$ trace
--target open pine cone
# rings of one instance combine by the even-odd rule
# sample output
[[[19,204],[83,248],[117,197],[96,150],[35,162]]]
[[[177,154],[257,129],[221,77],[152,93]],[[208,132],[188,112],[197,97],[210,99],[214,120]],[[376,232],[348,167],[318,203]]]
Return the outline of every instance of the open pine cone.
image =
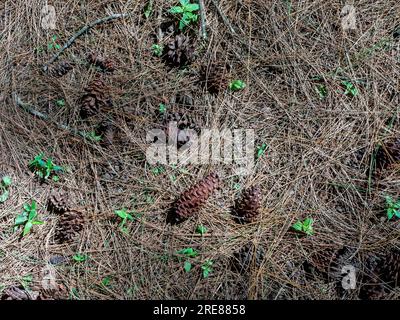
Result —
[[[188,142],[189,142],[190,138],[189,132],[185,130],[191,129],[199,132],[200,129],[196,119],[190,116],[186,113],[176,112],[172,112],[167,114],[163,121],[164,121],[164,130],[169,142],[169,126],[171,122],[176,122],[177,129],[177,133],[176,137],[172,137],[173,139],[176,138],[177,147],[180,148]]]
[[[61,77],[65,75],[70,71],[73,69],[73,65],[70,63],[66,61],[62,61],[53,67],[49,68],[49,74],[54,77]]]
[[[176,221],[181,221],[190,217],[198,212],[202,205],[204,205],[213,192],[219,187],[220,180],[217,174],[213,172],[206,177],[195,185],[183,193],[180,197],[176,202],[174,207],[174,211],[176,216]]]
[[[380,146],[376,155],[376,167],[378,170],[382,170],[387,168],[389,166],[396,163],[400,163],[400,138],[396,138]]]
[[[228,85],[228,80],[227,78],[228,72],[226,64],[218,62],[214,62],[206,66],[203,66],[201,72],[201,81],[209,92],[213,94],[217,94],[221,91],[225,90]]]
[[[180,34],[175,37],[173,41],[168,44],[166,58],[168,62],[172,65],[176,67],[180,67],[188,64],[192,62],[193,57],[194,53],[194,47],[190,43],[190,39],[186,35]]]
[[[85,218],[82,211],[74,209],[69,209],[60,216],[57,227],[55,237],[56,241],[59,243],[71,242],[76,236],[81,230],[82,232],[85,222]]]
[[[81,110],[80,114],[83,119],[94,116],[108,108],[112,107],[112,101],[108,94],[108,89],[104,82],[99,77],[90,83],[85,89],[86,93],[84,95],[81,100]]]
[[[235,217],[239,223],[245,223],[254,222],[257,218],[260,213],[261,201],[261,190],[258,186],[254,186],[244,191],[240,199],[236,203],[234,210]]]
[[[376,267],[372,270],[372,274],[365,276],[363,280],[364,284],[361,288],[360,293],[360,298],[367,300],[375,300],[384,299],[387,294],[393,289],[399,286],[400,282],[400,250],[392,250],[377,262]]]
[[[50,195],[48,201],[48,209],[56,213],[63,213],[69,209],[68,196],[63,190],[58,190],[60,191],[53,191]]]
[[[112,72],[116,69],[114,61],[108,58],[106,58],[98,54],[94,53],[90,53],[88,56],[88,61],[92,64],[100,68],[105,71]]]

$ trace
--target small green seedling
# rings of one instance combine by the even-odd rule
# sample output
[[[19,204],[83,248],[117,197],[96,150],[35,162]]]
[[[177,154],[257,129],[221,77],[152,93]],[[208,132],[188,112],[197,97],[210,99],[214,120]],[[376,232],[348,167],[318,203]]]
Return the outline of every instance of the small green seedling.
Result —
[[[152,173],[156,176],[157,176],[165,172],[166,171],[164,167],[163,166],[160,166],[156,167],[152,169]]]
[[[91,131],[86,134],[86,138],[94,142],[101,142],[103,138],[102,136],[97,134],[95,130],[93,130]]]
[[[1,180],[0,185],[0,193],[1,191],[0,198],[0,203],[4,203],[9,197],[9,187],[10,187],[12,183],[12,179],[8,176],[4,176]]]
[[[256,147],[257,151],[256,158],[258,159],[262,157],[266,150],[267,146],[264,142],[261,146],[258,146]]]
[[[165,104],[161,103],[159,106],[159,111],[162,115],[163,114],[166,112],[166,108],[167,109]]]
[[[242,90],[246,88],[246,83],[241,80],[233,80],[229,85],[229,89],[232,91],[238,91]]]
[[[197,233],[201,235],[205,235],[203,234],[207,233],[207,228],[205,226],[201,225],[199,225],[198,227],[197,225],[196,232]]]
[[[183,30],[186,26],[190,25],[190,24],[198,21],[198,15],[193,12],[195,12],[199,10],[199,5],[194,3],[190,3],[189,0],[180,0],[180,6],[175,6],[170,9],[169,12],[173,14],[180,14],[181,18],[179,24],[179,30]]]
[[[48,50],[50,50],[54,49],[58,50],[62,47],[57,43],[57,37],[55,34],[51,39],[51,40],[48,44]]]
[[[240,190],[242,187],[240,183],[234,183],[233,188],[236,190]]]
[[[32,201],[30,205],[28,204],[24,204],[22,213],[16,217],[14,224],[14,232],[18,230],[19,227],[23,227],[23,232],[22,237],[26,236],[31,230],[34,225],[40,225],[44,223],[44,222],[37,220],[36,219],[38,214],[37,211],[37,206],[35,201]]]
[[[83,262],[87,261],[89,257],[87,256],[89,255],[80,254],[76,254],[71,258],[76,262]]]
[[[341,83],[344,87],[347,90],[343,93],[348,96],[354,97],[358,95],[358,90],[354,84],[352,82],[348,81],[342,81]]]
[[[164,49],[162,45],[157,44],[153,44],[151,48],[153,54],[158,57],[161,57],[163,53],[163,49]]]
[[[206,260],[202,266],[201,267],[203,271],[203,278],[207,278],[212,271],[213,271],[212,266],[214,262],[211,260]]]
[[[292,227],[296,231],[304,233],[308,235],[313,235],[313,219],[311,218],[307,218],[303,221],[299,221],[295,223]]]
[[[327,97],[328,93],[327,87],[323,84],[320,84],[316,86],[315,89],[319,96],[321,100]]]
[[[125,226],[128,220],[131,221],[135,220],[134,219],[131,213],[130,213],[125,209],[121,209],[123,210],[115,210],[115,214],[122,219],[122,221],[119,226],[120,230],[124,233],[128,233],[128,229]]]
[[[104,278],[103,279],[101,283],[104,287],[109,287],[111,284],[111,278],[112,277],[108,276]]]
[[[60,107],[66,106],[65,105],[65,100],[64,99],[60,99],[56,101],[56,105]]]
[[[144,16],[147,18],[149,18],[152,13],[153,9],[152,1],[149,1],[145,7],[144,10]]]
[[[192,266],[191,262],[187,260],[187,261],[184,262],[184,267],[183,267],[185,271],[186,272],[190,272],[192,268]]]
[[[386,196],[385,199],[386,199],[387,209],[386,213],[387,213],[388,220],[391,220],[393,217],[400,218],[400,199],[399,199],[396,201],[394,201],[392,197],[388,196]]]
[[[44,180],[46,180],[51,177],[54,181],[58,181],[59,179],[58,174],[63,172],[64,171],[62,167],[54,164],[54,163],[51,158],[50,158],[46,160],[44,158],[44,154],[42,153],[38,155],[29,163],[29,166],[30,170],[34,172],[38,177]]]
[[[198,252],[192,248],[184,248],[184,249],[177,251],[177,254],[185,256],[187,259],[184,263],[183,267],[185,271],[186,272],[190,272],[192,268],[192,265],[189,259],[192,258],[196,257],[198,254]]]

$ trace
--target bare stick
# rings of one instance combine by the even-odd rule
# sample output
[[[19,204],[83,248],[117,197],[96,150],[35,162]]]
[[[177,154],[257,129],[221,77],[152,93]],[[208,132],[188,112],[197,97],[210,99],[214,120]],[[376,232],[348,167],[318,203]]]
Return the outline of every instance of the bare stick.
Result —
[[[48,115],[45,114],[38,111],[30,105],[22,101],[18,94],[14,93],[13,92],[13,97],[16,104],[18,106],[23,109],[23,110],[40,119],[47,122],[51,122],[55,125],[60,129],[69,131],[70,132],[75,135],[79,136],[83,138],[88,139],[88,135],[85,133],[69,127],[69,126],[62,124],[59,123],[51,120]]]
[[[236,32],[228,19],[225,14],[224,14],[219,6],[218,2],[215,0],[211,0],[213,4],[217,10],[218,13],[221,17],[224,23],[229,29],[232,34],[236,35]]]
[[[78,32],[71,37],[57,53],[43,66],[43,71],[47,71],[49,65],[51,64],[58,59],[61,54],[75,42],[77,38],[78,38],[85,33],[90,29],[95,26],[99,24],[105,23],[115,19],[124,18],[130,15],[128,14],[115,14],[93,21],[79,30]]]
[[[203,39],[207,39],[206,22],[206,16],[205,9],[204,0],[199,0],[200,13],[201,23],[201,32]]]

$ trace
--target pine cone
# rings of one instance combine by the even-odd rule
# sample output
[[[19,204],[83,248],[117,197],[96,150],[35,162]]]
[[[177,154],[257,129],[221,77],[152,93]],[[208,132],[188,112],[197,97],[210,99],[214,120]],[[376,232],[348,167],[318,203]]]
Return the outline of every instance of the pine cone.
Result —
[[[180,197],[175,204],[174,209],[177,220],[180,221],[184,220],[197,213],[202,205],[203,205],[211,195],[219,186],[220,180],[217,174],[213,172],[206,177],[188,190],[183,193]]]
[[[59,214],[63,213],[69,209],[68,196],[63,190],[59,190],[61,191],[53,191],[50,195],[48,201],[48,208],[49,210]]]
[[[176,67],[180,67],[188,64],[192,62],[193,57],[194,53],[194,47],[190,45],[188,36],[182,35],[176,35],[175,39],[170,43],[168,44],[167,49],[167,53],[166,57],[168,62],[172,65]]]
[[[116,69],[114,61],[111,60],[111,59],[103,57],[95,53],[90,53],[88,56],[88,61],[92,64],[100,68],[105,71],[112,72]]]
[[[63,243],[72,241],[77,234],[82,231],[85,223],[85,219],[82,211],[74,209],[69,209],[60,216],[58,223],[58,227],[56,230],[55,238],[58,243]]]
[[[73,65],[66,61],[63,61],[61,62],[55,66],[49,69],[49,74],[54,77],[61,77],[67,74],[67,73],[73,69]]]
[[[376,155],[376,168],[379,170],[383,170],[387,168],[389,166],[395,163],[400,163],[400,138],[396,138],[380,146]]]
[[[164,120],[164,127],[165,133],[169,140],[169,126],[171,122],[176,122],[177,128],[177,136],[172,138],[177,139],[177,146],[179,150],[183,145],[189,142],[190,138],[189,134],[184,130],[192,129],[199,133],[199,126],[196,124],[194,118],[190,117],[185,113],[177,112],[168,113]]]
[[[86,118],[91,117],[99,113],[112,106],[112,102],[110,97],[108,95],[108,89],[104,82],[99,78],[93,81],[89,84],[87,88],[85,88],[86,94],[82,97],[81,104],[81,111],[80,113],[82,118]]]
[[[236,203],[234,210],[236,218],[240,223],[247,223],[255,221],[260,212],[259,212],[261,205],[261,189],[257,186],[248,189],[243,192],[242,196]]]
[[[228,82],[227,76],[228,72],[226,64],[216,62],[218,63],[213,63],[207,66],[203,66],[201,73],[201,78],[203,83],[205,87],[209,92],[213,94],[217,94],[221,91],[225,90],[227,88]]]
[[[233,259],[232,263],[233,271],[240,273],[245,273],[249,271],[251,267],[259,268],[263,262],[265,253],[263,249],[260,247],[255,246],[251,241],[243,247],[238,251],[233,254]]]
[[[400,283],[400,250],[392,250],[381,259],[378,262],[373,270],[371,275],[365,276],[364,284],[361,288],[360,293],[360,298],[367,300],[375,300],[384,299],[391,289],[398,287]]]

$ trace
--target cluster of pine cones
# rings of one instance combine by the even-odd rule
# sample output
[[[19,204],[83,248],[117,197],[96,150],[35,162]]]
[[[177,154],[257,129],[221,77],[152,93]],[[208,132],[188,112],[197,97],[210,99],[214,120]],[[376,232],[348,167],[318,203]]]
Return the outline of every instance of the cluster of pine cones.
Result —
[[[48,201],[48,208],[51,212],[56,213],[59,217],[58,221],[55,235],[55,239],[57,243],[62,243],[71,242],[83,229],[85,222],[85,218],[83,212],[77,209],[71,208],[68,202],[68,197],[66,193],[62,191],[53,191],[50,195]]]
[[[173,211],[176,222],[182,221],[197,213],[201,207],[206,203],[208,199],[220,185],[221,181],[217,173],[212,172],[199,182],[181,194],[179,198],[175,203]],[[236,203],[234,210],[235,218],[242,223],[254,222],[260,214],[261,200],[261,191],[259,187],[253,187],[244,191],[241,198]]]

